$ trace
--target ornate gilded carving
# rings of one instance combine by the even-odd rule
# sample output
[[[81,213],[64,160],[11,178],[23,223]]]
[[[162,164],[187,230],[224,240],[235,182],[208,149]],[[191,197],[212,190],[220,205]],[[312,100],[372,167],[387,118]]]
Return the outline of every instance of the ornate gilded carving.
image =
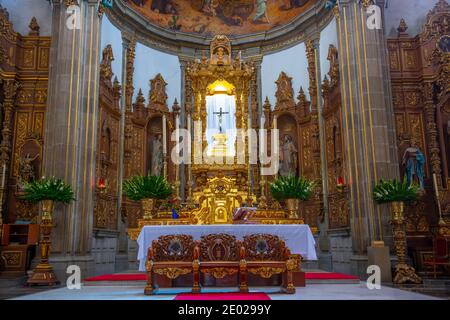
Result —
[[[183,268],[167,267],[169,268],[164,268],[160,269],[158,268],[154,270],[154,273],[168,277],[170,279],[175,279],[179,277],[180,275],[184,275],[189,273],[193,271],[192,270],[188,268]]]
[[[243,245],[246,249],[245,259],[249,261],[268,260],[274,261],[278,261],[283,260],[286,251],[286,247],[284,241],[277,236],[269,234],[254,234],[252,235],[244,236]]]
[[[153,253],[153,261],[188,261],[193,259],[193,256],[195,243],[192,236],[188,235],[169,235],[165,236],[160,236],[158,240],[154,241],[152,245]]]
[[[275,111],[279,111],[291,108],[295,105],[294,97],[294,93],[292,85],[292,78],[288,76],[285,72],[281,72],[276,82],[275,82],[277,86],[277,90],[275,94],[277,101],[275,107]]]
[[[1,6],[0,7],[0,34],[4,37],[9,41],[13,43],[15,43],[17,38],[17,33],[14,31],[12,23],[9,20],[9,14],[7,10]]]
[[[397,29],[399,33],[405,33],[407,31],[408,27],[408,25],[406,23],[405,19],[402,18],[400,21],[399,25]]]
[[[269,278],[276,274],[278,274],[282,273],[286,270],[285,268],[273,267],[259,267],[257,268],[249,268],[247,269],[250,273],[258,275],[264,278]]]
[[[32,18],[29,25],[30,30],[29,32],[29,36],[39,36],[39,34],[40,26],[38,25],[36,17],[32,17]]]
[[[203,261],[238,261],[239,259],[240,246],[236,239],[236,237],[231,235],[225,234],[209,234],[201,237],[200,248],[200,259]]]
[[[113,74],[112,69],[112,61],[114,61],[114,57],[112,47],[111,45],[107,45],[103,50],[102,56],[102,60],[100,64],[100,74],[101,78],[107,80],[105,81],[111,82]]]
[[[213,268],[206,268],[200,269],[201,272],[210,274],[214,277],[218,279],[221,279],[226,277],[237,273],[238,272],[238,268],[237,268],[215,267]]]
[[[150,79],[150,93],[149,91],[150,102],[153,104],[162,105],[166,106],[167,104],[167,99],[168,97],[166,93],[166,88],[167,84],[161,74],[157,74],[151,81]]]

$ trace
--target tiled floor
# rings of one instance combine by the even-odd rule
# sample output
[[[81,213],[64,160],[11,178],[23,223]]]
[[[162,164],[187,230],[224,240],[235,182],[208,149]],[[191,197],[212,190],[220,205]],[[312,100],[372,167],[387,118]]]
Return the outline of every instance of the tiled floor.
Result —
[[[275,293],[276,289],[272,288],[264,288],[265,290],[273,300],[387,300],[429,300],[438,299],[433,297],[389,287],[383,287],[379,290],[369,290],[362,281],[360,284],[313,284],[303,288],[297,288],[297,293],[293,295],[281,294]],[[66,288],[55,289],[26,295],[15,298],[15,300],[172,300],[181,289],[168,289],[160,290],[159,294],[151,296],[144,296],[143,289],[133,286],[82,286],[81,290],[70,290]],[[205,289],[209,292],[214,292],[219,291],[212,289]],[[262,288],[255,289],[251,291],[262,291]],[[221,287],[220,292],[227,291]],[[187,288],[184,292],[190,292]]]

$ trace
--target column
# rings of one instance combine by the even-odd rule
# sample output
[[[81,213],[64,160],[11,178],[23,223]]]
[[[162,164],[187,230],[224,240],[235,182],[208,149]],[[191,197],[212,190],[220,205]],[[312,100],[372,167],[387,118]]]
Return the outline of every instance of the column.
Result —
[[[93,273],[94,260],[90,254],[93,228],[93,220],[95,176],[95,156],[98,101],[99,56],[101,15],[99,13],[99,4],[97,0],[67,1],[53,0],[52,29],[50,60],[49,89],[46,118],[43,170],[44,175],[62,178],[74,188],[76,201],[69,205],[56,205],[54,215],[55,224],[52,243],[52,252],[50,259],[60,280],[64,282],[66,265],[78,264],[82,271],[82,278]],[[80,24],[78,28],[67,28],[67,5],[79,5]]]
[[[389,211],[388,206],[380,206],[375,204],[372,197],[373,186],[380,178],[391,179],[399,177],[398,166],[395,144],[395,129],[392,119],[393,115],[392,98],[386,79],[390,78],[386,60],[387,53],[384,34],[384,30],[369,29],[366,24],[368,16],[366,12],[371,1],[345,0],[340,0],[339,10],[335,9],[339,46],[343,116],[343,131],[346,150],[345,156],[349,178],[349,185],[351,197],[351,231],[354,255],[353,273],[365,274],[366,254],[367,247],[371,245],[372,241],[385,239],[389,226],[382,217],[389,217]],[[377,1],[378,5],[383,6],[383,1]]]

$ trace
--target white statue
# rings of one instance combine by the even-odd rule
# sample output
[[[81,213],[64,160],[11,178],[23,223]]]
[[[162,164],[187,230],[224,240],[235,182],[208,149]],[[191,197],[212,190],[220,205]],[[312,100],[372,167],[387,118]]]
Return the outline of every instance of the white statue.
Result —
[[[284,142],[281,148],[280,159],[281,163],[279,172],[281,176],[296,175],[297,169],[297,150],[292,140],[292,136],[286,135],[284,137]]]
[[[152,146],[151,170],[150,171],[151,175],[157,176],[161,176],[162,174],[163,162],[163,149],[162,138],[161,134],[158,134],[153,141]]]

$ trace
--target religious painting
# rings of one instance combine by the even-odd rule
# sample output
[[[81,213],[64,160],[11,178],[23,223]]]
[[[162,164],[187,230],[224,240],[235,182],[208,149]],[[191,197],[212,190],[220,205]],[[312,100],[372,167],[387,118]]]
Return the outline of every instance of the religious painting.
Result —
[[[127,2],[128,6],[144,16],[151,22],[161,27],[177,31],[211,36],[219,33],[223,34],[236,35],[264,32],[288,23],[302,14],[313,5],[315,1],[307,0],[283,0],[279,1],[267,0],[132,0]]]

